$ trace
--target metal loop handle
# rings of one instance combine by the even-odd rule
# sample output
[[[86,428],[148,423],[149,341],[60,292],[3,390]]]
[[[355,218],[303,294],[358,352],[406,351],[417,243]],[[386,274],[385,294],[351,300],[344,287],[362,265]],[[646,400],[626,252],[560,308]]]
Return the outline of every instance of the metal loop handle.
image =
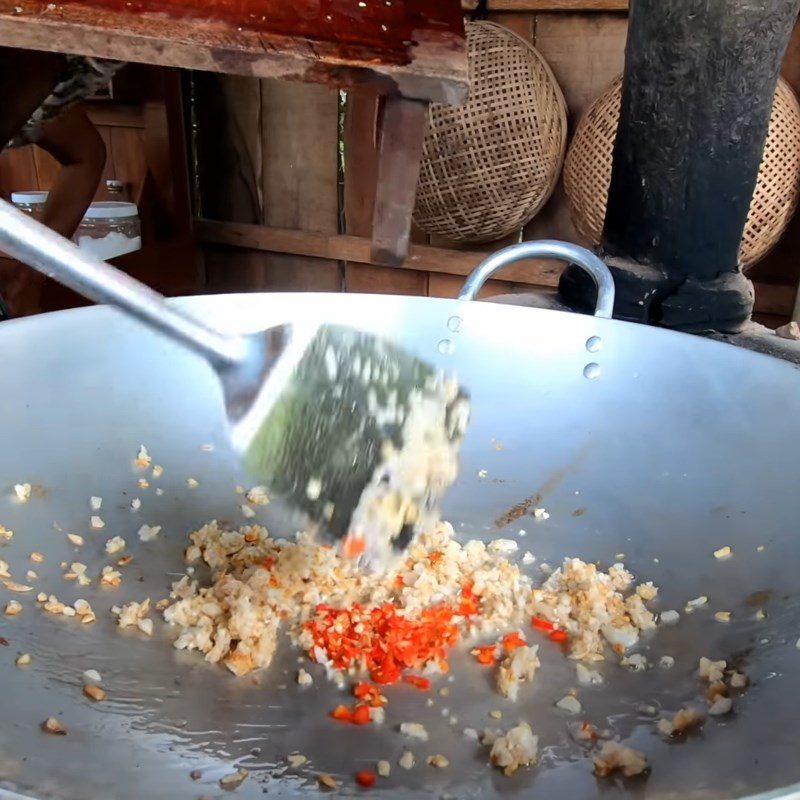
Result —
[[[500,269],[519,260],[534,258],[551,258],[560,260],[579,266],[591,276],[597,288],[597,300],[594,315],[603,318],[611,318],[613,313],[615,290],[613,278],[608,268],[600,258],[587,249],[573,244],[555,240],[542,240],[521,243],[507,247],[491,255],[475,268],[464,283],[458,298],[462,300],[474,300],[478,292],[485,282]]]

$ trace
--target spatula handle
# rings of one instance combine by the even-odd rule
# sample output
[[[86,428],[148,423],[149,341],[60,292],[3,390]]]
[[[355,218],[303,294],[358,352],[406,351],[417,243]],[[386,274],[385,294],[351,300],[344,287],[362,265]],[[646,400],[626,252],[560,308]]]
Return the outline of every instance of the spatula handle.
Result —
[[[0,250],[95,302],[110,304],[195,351],[209,360],[216,366],[239,364],[247,358],[248,344],[243,337],[223,334],[168,304],[164,297],[120,270],[80,250],[75,244],[61,236],[7,202],[0,199]]]

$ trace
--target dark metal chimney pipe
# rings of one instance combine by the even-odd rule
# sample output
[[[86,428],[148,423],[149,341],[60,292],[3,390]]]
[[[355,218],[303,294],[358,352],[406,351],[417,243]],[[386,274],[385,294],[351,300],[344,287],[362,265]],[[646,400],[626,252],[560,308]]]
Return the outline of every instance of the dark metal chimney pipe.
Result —
[[[751,285],[741,273],[738,262],[739,247],[762,156],[780,66],[800,5],[798,0],[631,0],[620,121],[614,149],[612,174],[602,247],[617,282],[616,316],[688,330],[739,330],[749,318],[753,301]],[[563,276],[561,290],[567,300],[585,305],[592,290],[572,268]]]

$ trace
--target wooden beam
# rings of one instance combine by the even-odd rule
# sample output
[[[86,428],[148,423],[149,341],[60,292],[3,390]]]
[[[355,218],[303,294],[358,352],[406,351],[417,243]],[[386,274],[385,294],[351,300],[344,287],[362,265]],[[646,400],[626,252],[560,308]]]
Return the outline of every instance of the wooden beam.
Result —
[[[377,173],[377,184],[372,227],[373,259],[396,266],[405,259],[408,249],[412,215],[427,123],[428,104],[394,95],[386,97],[380,113]]]
[[[200,219],[195,221],[195,234],[200,242],[281,253],[285,253],[350,262],[368,263],[383,267],[387,264],[372,260],[371,240],[366,237],[339,235],[213,221]],[[422,270],[466,277],[491,251],[466,251],[411,244],[408,257],[397,267],[403,269]],[[542,260],[525,260],[509,266],[499,275],[503,280],[523,282],[541,286],[556,286],[563,266],[557,262]]]
[[[629,0],[489,0],[488,7],[489,12],[501,11],[524,12],[539,11],[543,12],[556,11],[585,12],[590,11],[600,12],[621,11],[627,11],[629,7]],[[469,11],[474,10],[476,4],[475,0],[462,0],[462,8]]]

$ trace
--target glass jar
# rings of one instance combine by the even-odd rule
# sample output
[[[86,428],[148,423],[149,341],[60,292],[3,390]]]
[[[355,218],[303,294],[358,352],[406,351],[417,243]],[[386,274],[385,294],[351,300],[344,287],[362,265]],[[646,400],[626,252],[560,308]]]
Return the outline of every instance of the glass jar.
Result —
[[[101,259],[106,260],[141,249],[141,229],[137,206],[133,203],[113,201],[92,202],[77,230],[74,238],[79,247]]]
[[[48,197],[48,191],[20,191],[16,192],[12,192],[11,197],[12,204],[25,213],[41,221],[43,214],[44,206]]]

